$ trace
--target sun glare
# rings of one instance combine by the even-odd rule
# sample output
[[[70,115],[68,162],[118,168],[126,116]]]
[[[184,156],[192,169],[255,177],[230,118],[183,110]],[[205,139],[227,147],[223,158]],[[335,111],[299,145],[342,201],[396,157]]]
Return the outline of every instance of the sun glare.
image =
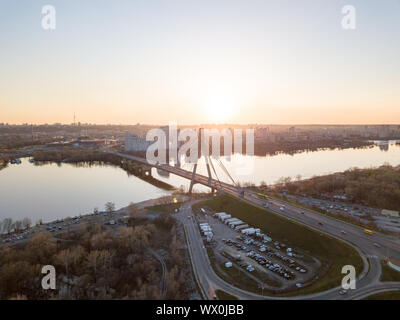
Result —
[[[204,102],[204,107],[207,117],[211,122],[218,123],[226,122],[231,119],[234,112],[235,107],[235,103],[233,98],[229,96],[225,95],[214,95],[206,98]]]

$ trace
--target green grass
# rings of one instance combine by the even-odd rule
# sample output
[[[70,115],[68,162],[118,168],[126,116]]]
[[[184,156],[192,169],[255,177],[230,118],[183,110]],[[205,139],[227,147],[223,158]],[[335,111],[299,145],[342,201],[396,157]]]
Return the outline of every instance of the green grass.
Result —
[[[171,204],[159,205],[148,207],[147,206],[146,210],[155,212],[166,213],[175,213],[175,210],[180,208],[182,204],[183,203],[175,203]]]
[[[400,300],[400,290],[396,291],[392,291],[384,292],[372,295],[365,298],[362,300]]]
[[[230,294],[225,292],[225,291],[220,290],[216,290],[216,296],[217,296],[219,300],[237,300],[239,299],[235,296],[231,295]]]
[[[234,267],[230,268],[226,268],[223,262],[218,261],[217,257],[215,257],[213,249],[207,246],[207,253],[208,253],[211,265],[217,275],[222,279],[236,287],[241,288],[247,291],[255,293],[260,294],[262,293],[261,289],[258,284],[255,280],[248,277],[245,271],[239,268]]]
[[[304,287],[293,292],[282,295],[286,296],[304,294],[309,294],[325,290],[340,285],[342,277],[341,270],[344,265],[353,265],[356,269],[357,274],[361,273],[363,266],[363,262],[360,256],[352,247],[341,241],[326,235],[322,235],[318,232],[307,227],[279,216],[278,215],[227,195],[223,195],[210,200],[201,202],[194,205],[193,208],[198,211],[200,207],[205,207],[217,212],[222,211],[226,212],[250,224],[259,228],[274,239],[287,245],[301,250],[309,255],[317,258],[322,262],[322,266],[319,271],[318,275],[319,279],[312,284]]]
[[[400,272],[397,271],[390,267],[384,262],[382,262],[382,272],[380,280],[384,282],[387,281],[400,281]]]

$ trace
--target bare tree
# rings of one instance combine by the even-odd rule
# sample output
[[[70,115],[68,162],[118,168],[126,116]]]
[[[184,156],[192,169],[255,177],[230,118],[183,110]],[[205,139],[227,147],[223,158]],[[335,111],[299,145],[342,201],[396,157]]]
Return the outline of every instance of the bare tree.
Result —
[[[68,249],[66,249],[59,252],[56,257],[56,260],[59,264],[64,265],[66,272],[67,277],[69,277],[69,267],[73,259],[73,256],[70,250]]]
[[[15,221],[14,225],[14,229],[17,233],[18,232],[22,229],[22,222],[21,220],[17,220],[18,221]]]
[[[107,213],[109,219],[111,218],[112,214],[115,210],[115,204],[112,202],[107,202],[105,205],[105,209]]]
[[[11,231],[13,222],[12,223],[12,218],[5,218],[3,221],[3,231],[8,233],[8,235]]]
[[[24,218],[22,222],[23,226],[23,227],[28,229],[30,228],[32,223],[31,220],[32,219],[30,219],[26,217],[27,218]]]

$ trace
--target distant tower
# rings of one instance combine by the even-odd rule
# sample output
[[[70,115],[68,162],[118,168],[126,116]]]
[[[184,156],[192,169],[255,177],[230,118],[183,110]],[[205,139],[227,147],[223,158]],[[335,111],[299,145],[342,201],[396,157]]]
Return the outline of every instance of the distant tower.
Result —
[[[74,111],[73,122],[74,127],[75,126],[76,118],[75,113]]]

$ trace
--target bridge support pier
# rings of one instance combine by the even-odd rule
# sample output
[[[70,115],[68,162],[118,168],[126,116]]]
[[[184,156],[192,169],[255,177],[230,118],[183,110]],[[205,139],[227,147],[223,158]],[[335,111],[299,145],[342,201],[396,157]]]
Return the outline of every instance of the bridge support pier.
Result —
[[[197,164],[198,163],[194,164],[193,173],[192,171],[192,176],[189,189],[189,195],[193,194],[192,193],[193,187],[195,183],[195,177],[197,169]]]

